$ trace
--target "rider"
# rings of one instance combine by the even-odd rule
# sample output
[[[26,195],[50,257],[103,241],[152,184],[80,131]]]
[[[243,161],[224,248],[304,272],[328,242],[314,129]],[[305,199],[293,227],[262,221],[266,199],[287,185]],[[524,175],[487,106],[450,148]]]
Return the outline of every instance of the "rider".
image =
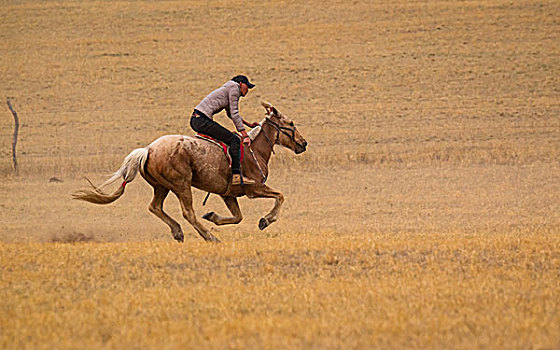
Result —
[[[213,91],[200,102],[195,108],[190,121],[190,125],[195,131],[212,137],[225,143],[229,146],[229,152],[232,159],[232,185],[249,184],[255,184],[253,180],[246,178],[241,175],[240,159],[240,140],[236,135],[213,120],[213,115],[225,109],[228,117],[232,120],[238,132],[240,132],[243,138],[243,142],[246,147],[250,146],[251,141],[245,129],[244,124],[250,127],[256,127],[259,123],[250,123],[246,121],[239,115],[238,104],[240,97],[246,96],[249,89],[252,89],[255,85],[249,82],[248,78],[243,75],[237,75],[221,87]]]

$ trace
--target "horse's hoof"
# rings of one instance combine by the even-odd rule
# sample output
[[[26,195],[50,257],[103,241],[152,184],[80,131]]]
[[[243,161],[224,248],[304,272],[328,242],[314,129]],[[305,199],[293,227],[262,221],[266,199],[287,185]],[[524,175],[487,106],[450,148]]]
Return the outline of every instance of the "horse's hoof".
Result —
[[[267,219],[263,217],[263,218],[260,219],[259,224],[259,226],[258,224],[260,230],[264,230],[265,228],[269,226],[269,223]]]
[[[212,235],[208,236],[210,237],[202,237],[204,238],[206,242],[213,243],[221,243],[221,241],[216,237]]]
[[[201,217],[204,219],[212,222],[214,221],[212,220],[215,215],[215,213],[214,212],[210,212],[205,214]]]
[[[184,234],[181,232],[180,232],[176,234],[174,233],[173,235],[174,239],[179,242],[182,243],[184,242]]]

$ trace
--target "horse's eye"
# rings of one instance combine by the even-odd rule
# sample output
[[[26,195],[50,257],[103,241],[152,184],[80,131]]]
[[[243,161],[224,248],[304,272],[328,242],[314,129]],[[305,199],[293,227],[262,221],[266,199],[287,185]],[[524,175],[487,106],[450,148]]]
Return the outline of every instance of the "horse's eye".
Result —
[[[289,125],[292,127],[294,127],[294,122],[290,122]]]

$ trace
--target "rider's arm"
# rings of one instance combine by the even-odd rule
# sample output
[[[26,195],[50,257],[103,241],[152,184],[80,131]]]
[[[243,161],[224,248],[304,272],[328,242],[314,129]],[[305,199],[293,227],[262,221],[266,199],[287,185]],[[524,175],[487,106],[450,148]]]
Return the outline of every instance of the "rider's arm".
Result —
[[[242,118],[243,125],[244,123],[245,125],[250,127],[253,128],[261,124],[255,122],[255,123],[248,122]]]
[[[239,114],[238,103],[240,96],[239,88],[236,86],[232,86],[228,92],[229,103],[229,107],[226,112],[229,111],[228,117],[230,117],[233,121],[237,130],[242,133],[246,130],[243,124],[243,120]]]

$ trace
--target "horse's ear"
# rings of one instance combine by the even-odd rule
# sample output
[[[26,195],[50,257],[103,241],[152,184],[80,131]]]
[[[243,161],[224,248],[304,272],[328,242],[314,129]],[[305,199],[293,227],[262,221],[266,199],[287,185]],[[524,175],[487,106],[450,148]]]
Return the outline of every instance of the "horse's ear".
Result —
[[[271,114],[278,115],[278,112],[275,107],[274,107],[269,103],[265,101],[262,101],[261,103],[266,110],[267,112],[267,114]]]

